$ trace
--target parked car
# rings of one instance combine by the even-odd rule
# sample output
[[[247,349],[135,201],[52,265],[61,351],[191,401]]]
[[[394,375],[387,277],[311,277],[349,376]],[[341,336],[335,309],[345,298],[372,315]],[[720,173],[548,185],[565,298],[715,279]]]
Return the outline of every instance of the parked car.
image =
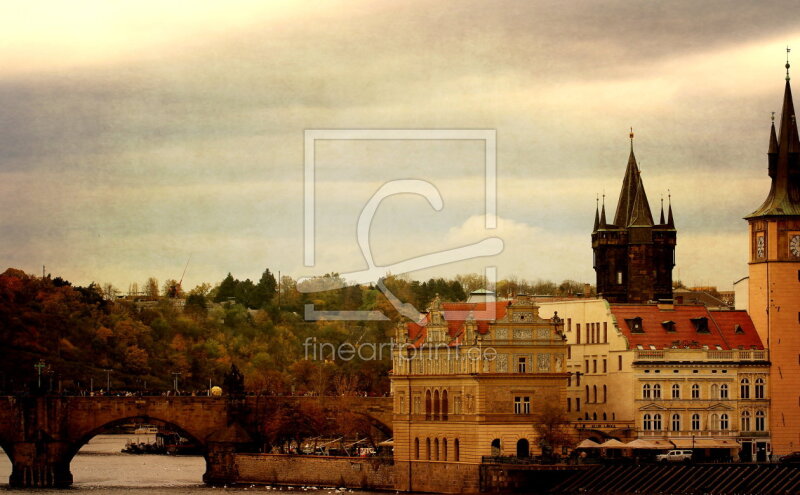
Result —
[[[779,458],[779,462],[782,464],[800,464],[800,452],[793,452],[789,454]]]
[[[688,463],[692,461],[693,451],[691,450],[672,450],[664,454],[660,454],[656,456],[656,462],[681,462]]]

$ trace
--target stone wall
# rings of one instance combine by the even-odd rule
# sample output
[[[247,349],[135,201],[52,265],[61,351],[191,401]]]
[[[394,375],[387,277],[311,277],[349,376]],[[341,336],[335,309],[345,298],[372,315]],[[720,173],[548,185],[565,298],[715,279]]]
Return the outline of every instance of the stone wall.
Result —
[[[324,456],[265,454],[235,454],[235,462],[238,475],[237,483],[251,483],[285,485],[342,487],[366,489],[394,489],[394,464],[389,460],[370,458],[334,457]]]
[[[395,490],[402,491],[448,493],[478,493],[480,489],[480,465],[475,463],[454,462],[414,461],[400,461],[395,464]],[[409,473],[411,478],[411,482],[409,485]]]

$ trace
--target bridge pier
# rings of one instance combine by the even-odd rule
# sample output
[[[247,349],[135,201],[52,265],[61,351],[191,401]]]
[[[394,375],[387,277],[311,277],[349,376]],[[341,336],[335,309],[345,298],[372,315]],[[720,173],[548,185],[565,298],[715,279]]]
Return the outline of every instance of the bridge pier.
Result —
[[[53,488],[64,488],[72,485],[73,479],[70,469],[70,446],[67,442],[49,441],[40,440],[32,442],[15,442],[9,454],[12,461],[12,472],[9,478],[9,485],[13,488],[28,488],[32,487]]]

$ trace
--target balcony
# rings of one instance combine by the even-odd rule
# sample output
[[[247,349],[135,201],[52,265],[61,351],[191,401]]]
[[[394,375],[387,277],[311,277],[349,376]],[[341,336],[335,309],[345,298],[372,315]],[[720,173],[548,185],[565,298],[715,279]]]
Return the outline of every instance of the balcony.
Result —
[[[643,349],[635,351],[635,361],[673,361],[677,362],[684,361],[690,362],[707,361],[728,361],[732,362],[749,361],[767,361],[767,352],[764,350],[719,350],[685,349],[677,348],[675,349],[651,350]]]

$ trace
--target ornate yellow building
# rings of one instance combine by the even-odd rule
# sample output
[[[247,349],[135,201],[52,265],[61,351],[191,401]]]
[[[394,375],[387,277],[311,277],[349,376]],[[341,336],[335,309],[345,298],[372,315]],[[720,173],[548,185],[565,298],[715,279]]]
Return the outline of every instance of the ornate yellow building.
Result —
[[[405,343],[393,355],[392,391],[395,399],[394,432],[394,454],[396,470],[396,487],[399,491],[478,492],[480,480],[480,466],[485,456],[509,456],[526,457],[540,453],[539,439],[534,428],[536,412],[546,401],[563,405],[565,398],[567,349],[561,320],[556,316],[546,320],[539,316],[539,308],[526,296],[515,300],[481,303],[440,303],[437,299],[419,324],[410,324],[399,331],[398,340]]]

